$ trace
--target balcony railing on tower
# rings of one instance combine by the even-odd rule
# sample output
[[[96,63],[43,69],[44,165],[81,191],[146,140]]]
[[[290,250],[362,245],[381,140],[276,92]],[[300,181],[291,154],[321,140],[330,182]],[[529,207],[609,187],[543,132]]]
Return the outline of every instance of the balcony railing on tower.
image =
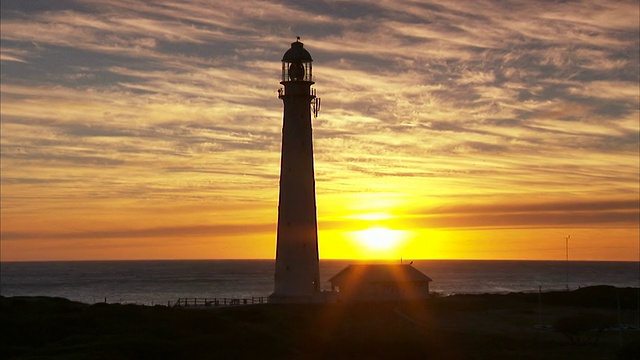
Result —
[[[277,90],[278,94],[278,98],[281,98],[285,96],[286,94],[286,88],[284,87],[282,87]],[[309,94],[312,98],[316,98],[317,94],[316,89],[314,88],[310,88],[310,92]]]

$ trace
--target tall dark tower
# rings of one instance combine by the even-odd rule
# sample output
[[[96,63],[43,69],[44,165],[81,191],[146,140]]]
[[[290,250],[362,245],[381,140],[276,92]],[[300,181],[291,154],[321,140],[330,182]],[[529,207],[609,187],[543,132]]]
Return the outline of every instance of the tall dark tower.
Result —
[[[310,88],[314,83],[312,75],[312,58],[298,38],[285,53],[282,60],[282,74],[281,83],[285,88],[279,90],[279,98],[283,100],[284,110],[281,157],[275,277],[274,293],[270,296],[270,302],[291,303],[315,302],[320,292],[318,243],[311,116],[312,101],[316,112],[319,104],[315,95],[315,89]]]

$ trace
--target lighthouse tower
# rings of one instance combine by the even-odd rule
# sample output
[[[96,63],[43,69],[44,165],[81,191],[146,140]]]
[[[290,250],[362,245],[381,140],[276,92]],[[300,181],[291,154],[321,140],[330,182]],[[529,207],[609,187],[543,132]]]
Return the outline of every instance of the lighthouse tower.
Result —
[[[278,92],[284,104],[281,157],[277,237],[274,293],[269,298],[269,302],[286,303],[304,303],[316,301],[320,292],[318,243],[311,116],[311,108],[317,111],[319,103],[315,95],[315,89],[310,88],[314,83],[312,75],[312,58],[298,38],[285,53],[282,59],[282,76],[280,84],[284,86]]]

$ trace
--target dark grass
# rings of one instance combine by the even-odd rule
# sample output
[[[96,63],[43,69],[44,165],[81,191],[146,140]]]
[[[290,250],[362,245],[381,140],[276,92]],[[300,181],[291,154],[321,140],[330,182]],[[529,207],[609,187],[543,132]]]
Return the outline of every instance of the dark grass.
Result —
[[[620,302],[625,315],[633,320],[637,303],[637,289],[617,289],[609,287],[596,287],[568,293],[546,293],[542,295],[543,307],[539,307],[537,294],[483,295],[460,295],[433,299],[424,302],[345,305],[277,305],[270,304],[202,309],[110,304],[87,305],[59,298],[29,297],[0,298],[0,359],[303,359],[617,359],[638,359],[640,339],[639,332],[604,332],[598,344],[573,345],[560,333],[533,329],[539,320],[552,322],[575,313],[618,315],[618,298],[629,298]]]

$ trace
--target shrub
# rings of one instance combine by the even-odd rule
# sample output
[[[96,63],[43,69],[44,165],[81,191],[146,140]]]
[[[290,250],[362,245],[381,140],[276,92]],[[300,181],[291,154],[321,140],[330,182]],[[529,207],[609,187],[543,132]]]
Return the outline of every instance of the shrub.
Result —
[[[599,314],[591,313],[586,314],[580,314],[563,317],[557,320],[554,326],[555,331],[561,333],[567,337],[572,344],[576,345],[593,344],[597,343],[602,332],[607,328],[611,326],[615,323],[613,318]]]

